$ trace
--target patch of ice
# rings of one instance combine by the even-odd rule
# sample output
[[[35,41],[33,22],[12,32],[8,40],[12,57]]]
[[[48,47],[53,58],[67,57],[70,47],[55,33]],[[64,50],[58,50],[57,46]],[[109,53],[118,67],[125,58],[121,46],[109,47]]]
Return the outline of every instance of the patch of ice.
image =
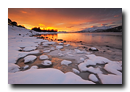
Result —
[[[100,79],[103,85],[104,84],[122,84],[122,76],[120,75],[116,75],[110,74],[106,75],[102,74],[98,74],[98,76]]]
[[[37,57],[33,55],[28,55],[30,56],[26,56],[24,59],[24,63],[33,62]]]
[[[47,59],[49,59],[47,55],[41,55],[39,58],[42,60]]]
[[[56,49],[62,49],[64,47],[59,45],[58,45],[57,44]]]
[[[121,63],[117,61],[112,61],[114,62],[110,62],[104,66],[104,69],[108,71],[109,72],[119,75],[122,75],[122,73],[117,70],[122,70],[122,64]]]
[[[94,82],[98,82],[99,81],[97,77],[93,74],[91,74],[88,76],[90,77],[88,78]]]
[[[52,62],[50,60],[46,60],[41,63],[41,64],[45,66],[52,65]]]
[[[9,72],[13,73],[18,72],[20,67],[17,65],[12,63],[8,63],[8,72]]]
[[[72,63],[72,61],[66,60],[62,60],[61,63],[61,65],[66,65],[67,66]]]
[[[77,74],[81,73],[80,72],[80,71],[74,68],[72,68],[72,71]]]

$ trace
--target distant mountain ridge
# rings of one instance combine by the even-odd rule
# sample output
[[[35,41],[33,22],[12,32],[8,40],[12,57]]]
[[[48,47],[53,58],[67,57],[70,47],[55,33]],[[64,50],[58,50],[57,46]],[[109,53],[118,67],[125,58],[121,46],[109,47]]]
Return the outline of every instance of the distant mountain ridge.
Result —
[[[113,27],[113,28],[110,26],[105,26],[92,28],[88,28],[77,32],[122,32],[122,24],[121,26]]]

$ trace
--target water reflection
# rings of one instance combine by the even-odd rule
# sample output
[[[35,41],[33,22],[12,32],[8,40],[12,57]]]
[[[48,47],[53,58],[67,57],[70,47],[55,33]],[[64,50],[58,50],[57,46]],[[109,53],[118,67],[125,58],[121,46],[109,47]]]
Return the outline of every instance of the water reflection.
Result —
[[[105,45],[112,45],[110,46],[114,45],[122,47],[122,33],[61,33],[57,34],[46,34],[40,35],[43,37],[54,40],[58,39],[62,39],[66,41],[77,42],[81,41],[86,43],[89,44]]]

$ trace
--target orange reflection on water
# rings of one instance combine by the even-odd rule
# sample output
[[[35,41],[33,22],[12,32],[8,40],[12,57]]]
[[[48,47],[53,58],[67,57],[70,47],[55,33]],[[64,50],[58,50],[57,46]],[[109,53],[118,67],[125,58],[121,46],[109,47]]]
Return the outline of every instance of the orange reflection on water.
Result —
[[[57,39],[57,34],[43,34],[39,36],[42,37],[52,39],[54,40]]]

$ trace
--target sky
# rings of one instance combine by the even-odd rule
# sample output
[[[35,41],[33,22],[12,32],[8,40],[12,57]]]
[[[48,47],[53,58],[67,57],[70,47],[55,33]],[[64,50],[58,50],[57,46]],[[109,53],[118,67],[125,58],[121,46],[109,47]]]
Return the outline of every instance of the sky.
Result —
[[[12,20],[12,21],[16,21],[19,25],[23,25],[28,29],[30,29],[34,27],[39,27],[42,29],[57,29],[58,31],[62,31],[73,32],[82,30],[88,28],[96,27],[109,26],[113,27],[122,25],[122,8],[8,8],[8,18]]]

